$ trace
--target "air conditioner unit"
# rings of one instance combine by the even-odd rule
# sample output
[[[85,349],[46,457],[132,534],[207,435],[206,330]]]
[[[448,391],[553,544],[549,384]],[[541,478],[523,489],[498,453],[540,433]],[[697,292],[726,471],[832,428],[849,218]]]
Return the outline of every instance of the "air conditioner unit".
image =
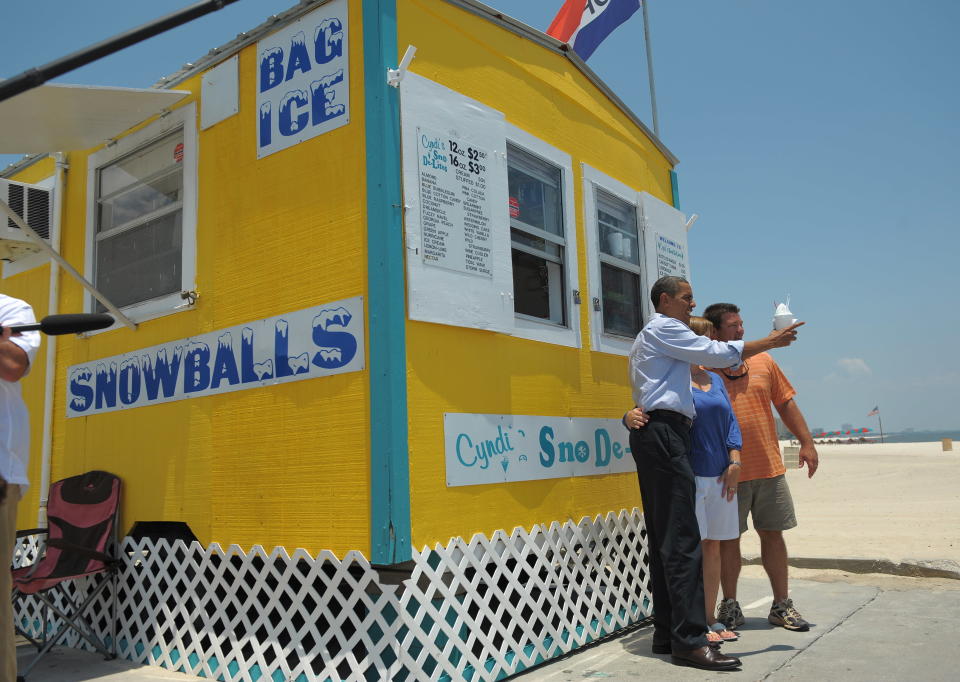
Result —
[[[44,239],[49,239],[52,210],[52,191],[38,186],[0,179],[0,199],[7,203],[13,211]],[[3,212],[0,216],[0,259],[12,261],[40,250],[40,248],[26,236],[17,224]]]

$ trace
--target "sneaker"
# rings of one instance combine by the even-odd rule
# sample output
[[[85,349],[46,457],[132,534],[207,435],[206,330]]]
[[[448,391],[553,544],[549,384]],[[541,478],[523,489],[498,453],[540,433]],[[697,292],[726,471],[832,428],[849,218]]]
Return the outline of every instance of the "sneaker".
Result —
[[[740,605],[735,599],[730,598],[721,600],[718,608],[717,615],[717,620],[722,623],[730,630],[743,626],[745,621]]]
[[[782,602],[773,604],[768,617],[768,622],[792,631],[809,631],[809,623],[805,621],[793,605],[792,599],[786,598]]]

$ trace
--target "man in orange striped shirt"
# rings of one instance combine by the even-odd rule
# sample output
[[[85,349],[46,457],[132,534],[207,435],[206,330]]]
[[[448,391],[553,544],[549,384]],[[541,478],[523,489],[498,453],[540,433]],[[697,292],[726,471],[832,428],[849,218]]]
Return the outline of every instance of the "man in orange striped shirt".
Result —
[[[771,405],[775,408],[786,426],[800,442],[800,467],[807,466],[808,477],[812,477],[818,467],[818,454],[804,418],[794,399],[796,392],[770,355],[762,353],[750,358],[735,371],[721,370],[721,374],[743,437],[742,468],[738,490],[741,534],[747,530],[747,519],[750,515],[761,542],[761,559],[771,584],[774,600],[768,619],[769,623],[796,631],[806,631],[810,626],[798,612],[788,594],[788,555],[782,532],[797,525],[791,496],[787,484]],[[721,581],[724,597],[718,612],[718,619],[731,629],[745,622],[735,593],[741,566],[740,541],[735,539],[721,542]],[[703,315],[715,325],[718,341],[731,341],[744,338],[744,329],[739,307],[728,303],[717,303],[708,307]]]

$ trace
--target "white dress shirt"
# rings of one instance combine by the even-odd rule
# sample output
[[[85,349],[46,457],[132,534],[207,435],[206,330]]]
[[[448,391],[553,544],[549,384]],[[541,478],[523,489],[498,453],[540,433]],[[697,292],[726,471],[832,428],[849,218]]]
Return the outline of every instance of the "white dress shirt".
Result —
[[[690,364],[699,364],[713,369],[740,365],[744,341],[723,342],[711,340],[694,332],[685,324],[676,319],[655,312],[652,317],[637,336],[629,355],[629,369],[634,402],[647,412],[659,409],[673,410],[693,419],[695,415],[690,376]]]
[[[27,469],[30,452],[30,439],[29,416],[21,394],[20,382],[10,382],[0,379],[0,475],[7,483],[19,485],[23,490],[28,484]],[[0,325],[6,327],[18,324],[31,324],[36,322],[32,308],[25,302],[0,293]],[[29,364],[27,369],[28,373],[40,345],[40,332],[32,331],[8,339],[27,353]]]

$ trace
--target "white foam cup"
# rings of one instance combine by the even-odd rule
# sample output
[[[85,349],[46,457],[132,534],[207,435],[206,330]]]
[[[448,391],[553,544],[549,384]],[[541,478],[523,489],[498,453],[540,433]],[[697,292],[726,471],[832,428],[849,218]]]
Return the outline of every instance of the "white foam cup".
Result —
[[[796,320],[790,312],[775,315],[773,319],[774,329],[779,330],[785,329],[795,323]]]

